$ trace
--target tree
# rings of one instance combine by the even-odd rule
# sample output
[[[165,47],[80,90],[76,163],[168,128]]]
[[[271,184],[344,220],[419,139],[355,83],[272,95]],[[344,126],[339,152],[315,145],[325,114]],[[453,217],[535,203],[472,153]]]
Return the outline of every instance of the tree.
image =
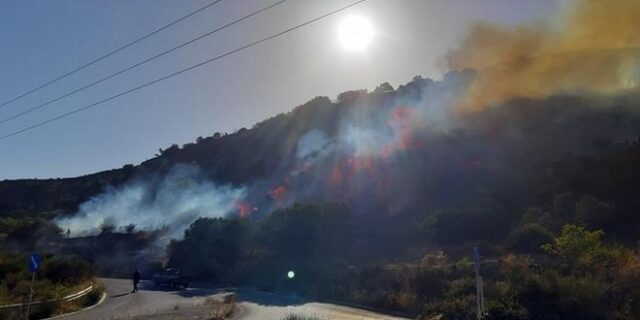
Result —
[[[329,254],[332,250],[333,254],[345,248],[345,235],[349,214],[349,208],[341,204],[318,204],[308,203],[306,204],[295,204],[291,207],[277,210],[265,219],[261,227],[261,233],[264,238],[264,242],[270,246],[274,253],[282,256],[301,257],[313,254]]]
[[[168,148],[163,150],[162,148],[159,149],[160,155],[165,156],[171,156],[177,153],[180,149],[180,148],[177,144],[173,144]]]
[[[170,244],[169,251],[170,258],[169,265],[199,277],[209,277],[213,279],[222,279],[235,269],[236,264],[241,254],[241,242],[247,229],[243,221],[236,219],[212,218],[199,218],[185,232],[184,240],[174,241]]]
[[[597,227],[601,228],[607,226],[611,220],[614,212],[614,207],[604,202],[599,201],[599,199],[591,195],[585,195],[576,205],[576,218],[590,227]]]
[[[136,225],[134,224],[130,224],[124,227],[125,231],[127,234],[131,234],[135,231]]]
[[[359,99],[365,96],[367,92],[366,90],[351,90],[353,91],[348,91],[340,93],[337,97],[337,101],[340,103],[354,103]]]
[[[544,212],[541,208],[537,207],[528,207],[522,216],[521,222],[524,226],[524,224],[532,224],[530,223],[538,224],[546,228],[550,228],[553,224],[553,218],[549,212]]]
[[[374,91],[375,94],[385,94],[392,93],[394,90],[393,86],[392,86],[387,82],[380,84]]]
[[[589,231],[582,227],[576,225],[568,224],[562,227],[561,235],[555,239],[553,243],[546,244],[541,247],[547,252],[555,254],[566,259],[574,260],[584,256],[596,254],[603,246],[602,237],[605,233],[601,230]]]
[[[104,221],[100,226],[100,233],[103,234],[107,234],[114,233],[116,228],[114,224],[109,221]]]
[[[530,223],[521,226],[513,230],[510,234],[507,240],[507,246],[516,252],[525,253],[533,253],[540,252],[541,246],[552,241],[553,241],[553,235],[544,227],[538,224]]]
[[[506,211],[497,203],[488,201],[484,204],[480,204],[476,207],[436,211],[432,216],[429,216],[424,224],[427,234],[435,238],[436,241],[443,244],[461,244],[468,241],[481,240],[494,241],[504,236],[508,231],[508,221],[506,217]]]
[[[553,204],[554,208],[555,216],[562,219],[567,220],[573,217],[575,205],[574,207],[573,193],[569,192],[558,194],[553,198]]]

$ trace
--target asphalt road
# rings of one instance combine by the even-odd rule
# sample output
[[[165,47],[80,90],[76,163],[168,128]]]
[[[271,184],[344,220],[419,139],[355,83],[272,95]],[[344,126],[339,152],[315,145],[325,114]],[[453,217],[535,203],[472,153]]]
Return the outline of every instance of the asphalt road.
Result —
[[[354,308],[324,303],[307,302],[297,298],[249,289],[209,289],[191,288],[184,290],[155,289],[149,281],[143,281],[139,292],[131,294],[131,281],[120,279],[100,279],[106,290],[107,297],[99,306],[74,314],[55,318],[67,320],[93,319],[131,319],[144,316],[165,314],[163,318],[178,319],[187,318],[191,319],[190,310],[202,305],[210,298],[220,298],[229,291],[236,293],[237,307],[232,319],[237,320],[279,320],[289,314],[295,314],[318,317],[322,319],[337,319],[356,320],[383,319],[388,320],[401,318],[384,315]]]

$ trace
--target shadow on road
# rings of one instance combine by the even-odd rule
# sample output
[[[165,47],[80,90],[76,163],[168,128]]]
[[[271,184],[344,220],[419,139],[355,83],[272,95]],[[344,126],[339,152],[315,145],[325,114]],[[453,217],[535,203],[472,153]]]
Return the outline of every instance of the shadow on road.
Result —
[[[113,295],[112,295],[107,298],[116,298],[124,296],[131,294],[131,292],[125,292],[125,293]]]
[[[299,297],[297,294],[291,293],[287,294],[283,293],[272,293],[250,289],[241,288],[233,291],[236,292],[237,300],[240,301],[244,301],[254,303],[265,306],[296,306],[304,304],[309,302]]]
[[[162,286],[156,287],[153,283],[149,282],[144,282],[140,287],[141,291],[150,291],[165,292],[181,296],[186,298],[197,297],[201,297],[213,295],[225,292],[227,292],[220,288],[190,288],[180,289],[172,288],[168,286]]]
[[[308,302],[294,293],[272,293],[249,288],[221,287],[204,287],[198,283],[199,288],[195,288],[177,289],[166,286],[156,287],[151,281],[142,281],[140,287],[142,291],[156,291],[165,292],[187,298],[198,297],[205,297],[218,294],[227,293],[236,293],[236,301],[241,302],[247,302],[265,306],[296,306],[304,304]]]

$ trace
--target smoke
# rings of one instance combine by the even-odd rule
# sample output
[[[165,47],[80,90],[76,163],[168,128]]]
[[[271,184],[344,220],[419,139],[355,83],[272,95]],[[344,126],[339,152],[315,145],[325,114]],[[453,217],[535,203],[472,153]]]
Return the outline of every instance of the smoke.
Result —
[[[331,142],[327,135],[323,132],[319,130],[311,130],[303,135],[298,141],[296,152],[297,157],[301,159],[306,159],[316,157],[328,146]]]
[[[509,27],[482,22],[475,25],[457,48],[446,56],[448,67],[454,70],[473,69],[478,71],[476,79],[460,106],[465,110],[475,110],[499,103],[514,97],[542,98],[559,93],[577,93],[587,91],[602,93],[611,93],[619,90],[637,89],[640,82],[640,27],[640,1],[634,0],[607,1],[593,0],[574,1],[560,19],[560,23]]]
[[[596,108],[596,101],[582,92],[608,93],[637,88],[640,80],[640,14],[640,0],[621,0],[614,3],[595,0],[575,2],[558,24],[507,27],[486,23],[477,23],[458,47],[446,56],[451,71],[438,81],[416,77],[409,83],[394,90],[388,85],[371,93],[356,91],[345,94],[333,104],[324,99],[315,99],[305,108],[264,124],[270,134],[257,141],[248,133],[242,141],[219,138],[219,144],[233,143],[238,154],[254,154],[250,146],[265,143],[274,149],[257,160],[270,165],[264,175],[253,177],[254,172],[242,172],[242,176],[250,176],[241,189],[217,185],[203,178],[204,174],[195,166],[177,165],[166,175],[136,179],[117,189],[110,189],[81,205],[78,214],[58,221],[60,226],[77,234],[95,232],[104,224],[118,227],[133,224],[142,229],[168,228],[172,237],[180,237],[183,230],[199,217],[220,217],[232,214],[245,218],[264,215],[295,202],[311,201],[348,202],[356,212],[380,212],[395,214],[402,211],[458,201],[455,196],[483,183],[482,176],[490,173],[496,176],[525,174],[509,171],[515,162],[525,169],[535,159],[546,159],[562,152],[581,152],[603,142],[621,141],[638,133],[638,117],[618,108],[617,113],[610,113],[614,108]],[[561,93],[573,93],[586,99],[543,99]],[[611,102],[635,107],[635,100]],[[245,168],[248,166],[206,166],[207,167]],[[278,148],[282,141],[287,141],[286,147]],[[499,187],[492,179],[488,185]],[[488,112],[466,113],[459,110]],[[278,130],[284,126],[296,129]],[[534,98],[512,100],[517,97]]]
[[[147,177],[135,179],[116,189],[111,187],[81,205],[78,212],[71,216],[57,220],[56,224],[65,230],[70,229],[72,235],[83,235],[97,233],[102,226],[123,227],[133,223],[137,229],[147,230],[166,229],[170,237],[177,238],[182,237],[182,232],[194,221],[200,217],[222,217],[234,211],[234,207],[244,194],[244,189],[237,189],[227,186],[218,186],[202,178],[202,172],[196,165],[175,165],[164,177]]]

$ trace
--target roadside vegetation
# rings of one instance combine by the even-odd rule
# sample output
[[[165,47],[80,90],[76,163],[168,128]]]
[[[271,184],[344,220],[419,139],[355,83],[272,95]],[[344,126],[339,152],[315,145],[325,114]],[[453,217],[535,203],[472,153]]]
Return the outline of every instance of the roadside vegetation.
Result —
[[[36,277],[33,286],[34,291],[33,298],[34,302],[59,299],[87,288],[94,282],[94,271],[89,263],[75,256],[64,256],[47,254],[43,256],[42,266],[40,271],[36,273]],[[27,272],[28,254],[0,254],[0,280],[0,305],[21,304],[28,302],[31,284],[31,274]],[[69,312],[97,303],[103,291],[100,287],[96,287],[93,291],[86,296],[69,302],[52,302],[33,306],[31,313],[31,318],[36,319],[42,318],[52,315]],[[16,319],[24,316],[25,308],[18,307],[16,308],[0,308],[0,318],[7,319]]]
[[[205,302],[205,305],[207,309],[206,318],[208,320],[222,320],[230,318],[234,312],[236,308],[236,302],[235,295],[231,294],[224,297],[222,301],[210,299]]]
[[[41,268],[36,274],[33,285],[33,302],[52,300],[56,300],[87,288],[93,284],[93,290],[87,295],[69,302],[58,301],[35,305],[31,309],[30,318],[39,319],[58,314],[72,312],[94,304],[100,300],[104,289],[95,283],[95,268],[89,261],[77,255],[71,254],[62,250],[65,239],[64,232],[53,223],[51,213],[39,213],[23,216],[7,214],[0,217],[0,305],[23,304],[28,301],[31,285],[31,275],[26,267],[31,252],[38,251],[42,258]],[[26,312],[25,307],[15,307],[11,308],[0,308],[0,319],[23,319]]]
[[[348,243],[349,229],[340,232],[342,221],[351,219],[338,209],[342,206],[297,205],[292,208],[276,212],[257,227],[240,220],[199,220],[187,231],[185,240],[172,243],[171,264],[205,279],[215,279],[219,282],[243,285],[257,285],[268,290],[303,293],[310,297],[368,306],[378,310],[393,311],[412,316],[418,315],[426,319],[439,314],[452,319],[475,319],[475,290],[474,267],[470,259],[471,246],[454,246],[423,255],[416,259],[352,259],[349,255],[357,255],[357,243]],[[634,285],[640,278],[640,260],[636,251],[613,241],[605,241],[605,234],[599,230],[591,231],[577,224],[565,224],[556,232],[544,229],[545,238],[523,232],[532,241],[540,241],[536,249],[529,245],[513,249],[487,242],[482,243],[481,250],[486,253],[482,266],[489,319],[633,319],[640,309],[640,289]],[[185,255],[184,246],[191,246],[197,251],[187,251],[201,256],[197,261]],[[286,278],[286,270],[295,270],[295,279]],[[288,228],[299,230],[299,237],[289,232]],[[217,248],[208,254],[206,248]],[[301,221],[309,221],[308,225],[300,225]],[[299,221],[292,216],[301,216]]]

